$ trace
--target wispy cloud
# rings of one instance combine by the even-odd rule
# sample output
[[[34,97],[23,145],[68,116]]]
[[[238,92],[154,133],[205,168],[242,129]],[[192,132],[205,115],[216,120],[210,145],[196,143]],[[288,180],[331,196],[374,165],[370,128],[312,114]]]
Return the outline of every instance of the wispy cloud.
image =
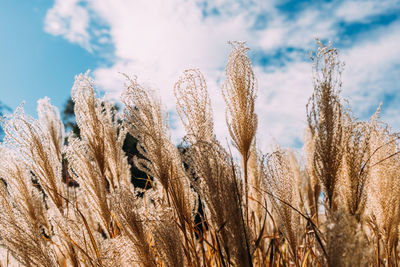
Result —
[[[283,8],[280,1],[230,1],[226,0],[208,1],[187,1],[175,0],[167,1],[85,0],[57,0],[46,16],[46,31],[52,34],[59,35],[96,53],[96,46],[101,46],[103,42],[111,42],[114,48],[111,66],[95,69],[93,73],[99,86],[116,98],[123,88],[124,79],[118,72],[136,75],[141,82],[159,89],[167,109],[173,111],[175,103],[172,92],[173,84],[186,68],[199,68],[205,75],[213,101],[218,137],[223,138],[228,135],[224,126],[225,112],[220,87],[224,79],[224,65],[230,49],[226,42],[230,40],[244,40],[250,48],[260,86],[257,107],[260,122],[259,139],[266,143],[275,138],[285,145],[299,145],[305,125],[305,105],[312,91],[311,62],[307,57],[308,50],[316,48],[314,37],[332,41],[341,49],[341,59],[345,61],[347,66],[343,75],[344,92],[361,116],[367,116],[378,102],[399,89],[399,38],[399,18],[395,17],[387,24],[374,24],[374,18],[400,11],[399,1],[332,1],[307,4],[296,10],[290,9],[290,3]],[[342,36],[346,26],[354,23],[369,25],[367,30]],[[396,127],[400,127],[400,122],[394,120],[390,102],[385,112],[385,118],[395,122]],[[182,136],[182,127],[176,123],[174,135]]]
[[[88,50],[91,50],[90,40],[90,36],[88,31],[89,27],[89,13],[87,9],[79,5],[80,0],[56,0],[54,6],[50,9],[47,12],[45,20],[45,31],[49,33],[54,35],[58,35],[62,36],[72,43],[76,43],[82,46]]]
[[[353,105],[358,114],[362,116],[369,116],[382,100],[383,102],[383,114],[385,118],[394,122],[393,126],[400,129],[400,119],[396,119],[389,115],[392,109],[398,110],[399,99],[400,79],[400,21],[396,21],[385,27],[379,27],[369,33],[356,43],[357,45],[343,51],[342,57],[346,62],[345,71],[343,75],[344,93]]]
[[[377,16],[388,13],[397,12],[400,4],[400,1],[396,0],[381,1],[371,0],[354,0],[342,2],[336,10],[335,14],[338,18],[342,19],[347,22],[366,22],[372,18],[372,17]]]

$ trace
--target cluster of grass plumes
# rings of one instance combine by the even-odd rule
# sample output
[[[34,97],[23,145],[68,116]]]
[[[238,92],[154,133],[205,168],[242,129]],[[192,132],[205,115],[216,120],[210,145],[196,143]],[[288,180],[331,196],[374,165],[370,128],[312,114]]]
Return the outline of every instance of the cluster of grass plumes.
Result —
[[[400,164],[398,136],[385,124],[379,121],[379,108],[369,121],[358,121],[340,97],[342,64],[339,60],[337,49],[318,42],[318,51],[313,55],[314,91],[307,106],[307,124],[304,157],[297,156],[293,151],[276,146],[272,153],[264,154],[257,148],[256,135],[258,120],[254,109],[258,86],[244,43],[234,43],[226,68],[226,78],[222,90],[226,105],[227,126],[234,146],[240,156],[239,163],[215,137],[212,107],[205,79],[198,69],[186,70],[174,86],[178,113],[187,133],[179,148],[171,141],[167,115],[154,91],[127,77],[127,88],[120,98],[126,107],[120,115],[109,102],[96,97],[92,79],[87,74],[77,76],[71,93],[80,136],[70,133],[67,137],[57,109],[46,98],[38,102],[38,119],[31,118],[20,108],[2,121],[6,136],[0,147],[0,248],[1,254],[0,265],[53,266],[397,266],[399,257],[400,193]],[[137,155],[129,163],[122,147],[128,134],[137,140]],[[135,188],[131,182],[131,163],[146,174],[144,188]]]

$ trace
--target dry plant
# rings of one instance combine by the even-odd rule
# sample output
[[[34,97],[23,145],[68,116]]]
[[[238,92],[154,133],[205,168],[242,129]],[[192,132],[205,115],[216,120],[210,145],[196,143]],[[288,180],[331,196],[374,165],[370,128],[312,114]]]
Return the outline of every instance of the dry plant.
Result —
[[[96,97],[94,82],[87,73],[77,76],[71,93],[80,136],[69,134],[65,139],[65,131],[57,110],[46,97],[38,102],[38,120],[26,115],[21,107],[2,120],[6,136],[0,147],[0,256],[0,266],[214,266],[397,266],[399,261],[400,189],[399,136],[378,118],[379,111],[368,121],[360,121],[343,108],[340,96],[342,63],[338,59],[338,50],[318,42],[318,49],[313,57],[314,91],[307,106],[307,125],[304,158],[278,146],[272,153],[264,154],[256,145],[257,116],[255,110],[257,83],[244,43],[235,42],[226,66],[226,80],[221,88],[227,107],[227,126],[234,145],[241,157],[237,163],[229,148],[220,144],[215,135],[211,101],[205,79],[198,69],[186,70],[174,86],[178,114],[187,133],[179,149],[171,140],[167,114],[155,92],[127,76],[127,87],[121,98],[125,107],[120,115],[109,101]],[[137,141],[137,155],[129,163],[123,149],[128,131]],[[145,173],[145,189],[134,187],[131,182],[131,163]]]
[[[342,70],[342,63],[337,59],[338,54],[337,50],[330,46],[325,46],[317,39],[319,47],[315,56],[310,54],[313,61],[314,81],[314,92],[307,105],[307,117],[308,125],[314,144],[314,148],[312,156],[312,166],[313,172],[322,184],[327,201],[327,208],[335,208],[335,201],[340,169],[343,155],[343,111],[339,96],[341,86],[341,82],[340,78]]]
[[[380,109],[379,107],[376,113],[369,122],[358,121],[354,118],[351,117],[350,111],[346,113],[346,117],[343,129],[344,153],[342,165],[341,194],[346,207],[349,214],[353,215],[359,222],[362,218],[366,207],[367,195],[367,187],[370,179],[371,155],[371,149],[370,145],[371,135],[378,116]]]
[[[8,155],[10,163],[1,162],[2,166],[0,174],[5,180],[9,181],[6,185],[0,182],[0,201],[2,210],[0,223],[1,227],[1,240],[13,257],[22,264],[26,266],[53,266],[57,264],[57,252],[50,238],[52,234],[49,219],[50,215],[46,209],[42,194],[31,184],[29,170],[19,158],[13,158],[11,154]]]
[[[258,122],[255,110],[255,101],[257,94],[258,87],[256,78],[252,69],[250,58],[246,54],[248,48],[244,46],[244,43],[238,42],[232,43],[233,50],[228,59],[226,67],[226,80],[222,88],[222,92],[227,106],[227,114],[226,118],[229,132],[235,146],[242,156],[242,165],[244,177],[246,213],[246,220],[248,223],[248,162],[250,155],[250,150],[254,140],[257,129]]]
[[[18,108],[10,118],[5,123],[4,127],[6,134],[5,139],[3,144],[14,152],[23,159],[23,162],[31,172],[38,180],[51,200],[51,204],[54,204],[61,212],[65,203],[61,196],[65,194],[65,188],[60,179],[62,174],[62,163],[61,163],[64,138],[64,128],[59,116],[58,110],[49,104],[49,99],[46,98],[38,101],[38,108],[39,120],[35,120],[24,113],[22,107]]]
[[[315,141],[312,137],[308,128],[305,132],[305,138],[304,149],[306,160],[305,169],[303,182],[304,192],[303,190],[305,196],[303,201],[306,205],[304,207],[313,219],[318,223],[318,217],[320,204],[319,202],[321,190],[321,185],[313,167],[314,155],[315,145]],[[300,197],[303,197],[301,193]]]
[[[199,179],[193,182],[196,190],[205,204],[207,221],[215,233],[215,237],[221,245],[223,252],[220,256],[223,263],[225,257],[229,263],[232,257],[236,262],[240,262],[240,266],[249,266],[251,252],[249,232],[244,216],[244,196],[240,179],[240,175],[237,171],[238,169],[234,164],[229,154],[215,141],[212,143],[202,142],[200,141],[190,146],[185,159],[190,167],[188,171],[192,173]]]
[[[160,100],[153,93],[146,90],[134,80],[128,78],[129,84],[125,93],[123,94],[122,99],[126,107],[125,116],[125,121],[129,131],[139,141],[137,145],[138,150],[146,159],[136,157],[135,160],[137,167],[150,176],[156,178],[153,184],[163,196],[164,204],[175,211],[173,216],[177,220],[178,228],[184,237],[184,249],[186,257],[191,260],[192,256],[198,261],[197,250],[193,244],[194,240],[193,226],[194,212],[197,208],[196,196],[190,184],[190,180],[187,176],[178,150],[172,143],[169,136],[169,130],[167,122],[166,114],[161,108]],[[156,232],[159,238],[178,238],[178,236],[165,236],[166,233],[173,234],[159,227]],[[164,245],[164,249],[168,250],[165,246],[167,240],[159,239]],[[174,234],[178,234],[174,229]],[[176,253],[181,250],[175,250]]]
[[[184,71],[184,75],[175,83],[174,91],[177,101],[176,105],[177,111],[185,128],[189,139],[193,142],[197,140],[210,141],[214,139],[213,126],[213,121],[211,104],[205,80],[200,71],[195,69],[194,69]]]
[[[298,261],[298,249],[301,232],[301,226],[300,215],[294,208],[298,209],[297,205],[300,203],[300,199],[298,189],[298,183],[296,174],[298,166],[292,161],[293,154],[278,148],[275,152],[265,157],[264,169],[262,170],[263,176],[265,180],[266,188],[270,193],[271,199],[278,217],[278,228],[277,230],[282,232],[287,240],[291,249],[291,254],[296,265]]]
[[[82,197],[87,205],[91,212],[90,216],[100,223],[102,228],[108,237],[113,237],[117,235],[119,230],[117,225],[112,216],[111,204],[109,200],[109,196],[113,191],[122,186],[131,186],[127,160],[122,148],[126,132],[118,123],[113,112],[112,105],[96,98],[93,86],[93,82],[87,74],[77,76],[71,93],[73,101],[75,102],[75,114],[77,123],[81,131],[81,139],[70,135],[68,139],[68,146],[66,149],[66,158],[68,161],[70,172],[74,179],[78,181],[83,193]]]
[[[322,228],[324,228],[326,243],[327,258],[324,261],[325,265],[333,267],[338,266],[369,266],[373,259],[371,244],[368,243],[368,239],[361,226],[353,215],[343,210],[339,209],[336,211],[330,211],[329,218]]]
[[[380,253],[383,253],[383,258],[387,261],[389,265],[396,264],[398,255],[397,248],[400,218],[399,201],[398,195],[400,194],[399,159],[398,155],[399,151],[398,136],[390,132],[390,130],[387,125],[383,125],[376,122],[371,134],[370,149],[372,151],[370,163],[371,167],[371,185],[369,188],[368,208],[370,217],[370,222],[376,235],[377,252],[378,258],[381,257]],[[382,250],[380,243],[384,246]]]

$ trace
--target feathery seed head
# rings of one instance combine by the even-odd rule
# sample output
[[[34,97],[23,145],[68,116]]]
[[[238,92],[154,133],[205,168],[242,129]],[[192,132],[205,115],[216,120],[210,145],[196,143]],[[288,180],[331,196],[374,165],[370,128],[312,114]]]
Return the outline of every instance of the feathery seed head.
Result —
[[[315,56],[311,55],[313,61],[314,87],[314,91],[306,107],[308,125],[314,145],[312,157],[313,172],[321,183],[323,187],[325,195],[328,201],[328,208],[334,208],[337,188],[339,171],[341,166],[343,151],[343,146],[342,137],[343,127],[342,116],[343,110],[339,95],[341,87],[341,81],[340,79],[343,65],[338,59],[338,53],[336,49],[330,46],[325,46],[317,39],[319,47]]]
[[[214,137],[213,128],[213,122],[211,104],[207,89],[206,83],[203,76],[199,70],[195,69],[185,70],[183,75],[175,84],[174,91],[177,102],[177,111],[182,121],[187,132],[188,137],[193,141],[198,140],[205,140],[209,141]]]
[[[227,121],[228,129],[234,144],[247,162],[250,149],[256,133],[258,123],[256,114],[255,113],[255,101],[257,94],[258,87],[256,78],[252,69],[250,60],[246,54],[248,48],[244,46],[244,43],[236,42],[237,43],[232,43],[233,49],[229,57],[226,67],[226,80],[222,88],[223,95],[227,106]]]

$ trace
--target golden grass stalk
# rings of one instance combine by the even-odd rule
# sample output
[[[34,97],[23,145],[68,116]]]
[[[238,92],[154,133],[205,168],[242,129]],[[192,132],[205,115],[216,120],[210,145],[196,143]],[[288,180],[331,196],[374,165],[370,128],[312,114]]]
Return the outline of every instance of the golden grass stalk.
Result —
[[[81,139],[69,135],[68,142],[68,146],[66,150],[66,158],[68,162],[70,172],[85,192],[83,196],[92,211],[91,216],[95,216],[95,220],[99,221],[109,237],[113,236],[116,232],[116,226],[112,219],[110,205],[108,198],[110,193],[122,186],[132,186],[130,182],[130,173],[126,157],[122,149],[123,142],[125,137],[126,131],[118,124],[117,119],[111,104],[95,98],[95,94],[92,79],[86,74],[77,76],[72,91],[72,99],[75,103],[75,112],[77,123],[80,129]]]
[[[4,130],[6,134],[4,142],[5,146],[10,148],[17,153],[17,157],[21,158],[36,178],[46,193],[52,199],[51,204],[55,204],[59,211],[63,213],[63,207],[65,203],[61,196],[66,194],[66,187],[61,181],[61,174],[62,166],[61,162],[64,138],[64,128],[56,108],[50,105],[49,98],[38,100],[38,108],[39,120],[35,120],[24,113],[23,108],[19,107],[12,116],[5,121]]]
[[[195,249],[191,241],[194,237],[192,233],[194,218],[194,211],[197,209],[196,196],[184,169],[181,157],[178,150],[172,143],[169,137],[169,133],[168,126],[165,114],[162,110],[160,102],[151,91],[146,90],[134,80],[129,79],[130,84],[122,96],[122,100],[126,106],[125,115],[125,124],[131,134],[138,140],[137,149],[146,159],[135,157],[135,165],[150,176],[155,178],[154,186],[157,187],[158,182],[162,186],[164,194],[165,206],[171,208],[174,212],[175,218],[184,240],[184,247],[186,259],[189,263],[192,255],[196,255]]]
[[[258,85],[251,64],[250,58],[246,55],[248,48],[244,46],[244,43],[237,42],[232,44],[233,48],[226,65],[226,80],[222,88],[222,92],[226,103],[227,109],[226,118],[229,132],[235,146],[241,154],[244,177],[245,197],[244,202],[246,205],[246,221],[248,221],[248,160],[250,156],[250,150],[256,134],[258,122],[255,112],[255,101],[257,94]]]
[[[0,182],[0,241],[1,245],[5,246],[15,259],[26,266],[55,266],[57,263],[57,249],[52,245],[51,236],[53,235],[48,217],[50,217],[43,201],[43,195],[31,184],[29,170],[24,162],[15,157],[12,153],[7,153],[7,159],[2,158],[0,165],[0,176],[8,183]]]
[[[377,226],[376,233],[382,241],[384,250],[384,257],[390,265],[395,261],[397,253],[393,251],[396,247],[398,240],[400,217],[400,199],[397,197],[400,193],[399,175],[400,165],[398,136],[390,132],[387,126],[375,122],[371,135],[370,148],[371,152],[370,167],[370,173],[371,177],[369,189],[368,205],[368,209],[371,220]]]
[[[213,121],[211,102],[208,93],[206,83],[203,76],[199,70],[192,69],[184,71],[183,75],[175,84],[174,91],[177,102],[176,107],[177,107],[177,111],[186,130],[188,136],[192,142],[196,140],[210,141],[214,138]]]
[[[216,237],[219,241],[223,258],[222,261],[233,261],[241,266],[248,266],[252,263],[250,256],[252,252],[251,244],[253,239],[246,223],[244,209],[244,193],[241,188],[240,176],[237,168],[233,163],[231,157],[217,141],[212,142],[214,143],[198,142],[189,147],[185,155],[185,160],[188,164],[189,168],[188,172],[193,174],[199,179],[193,180],[193,184],[196,190],[200,195],[205,204],[207,222],[216,233]]]
[[[294,262],[298,265],[298,250],[301,227],[300,215],[287,204],[289,204],[295,207],[299,204],[300,200],[298,189],[298,181],[296,176],[298,171],[297,166],[291,157],[293,157],[290,152],[279,149],[274,152],[263,159],[263,164],[262,173],[265,180],[265,185],[267,190],[270,194],[270,199],[273,204],[280,223],[278,227],[280,232],[282,231],[289,244]]]
[[[350,113],[346,113],[345,122],[343,129],[344,154],[342,166],[342,175],[341,196],[343,199],[347,210],[349,214],[354,216],[359,221],[361,221],[366,206],[368,185],[370,178],[371,156],[372,156],[370,141],[372,132],[375,126],[379,112],[379,108],[376,113],[369,122],[360,122],[351,117]]]
[[[327,208],[335,208],[335,201],[340,168],[342,160],[343,152],[342,134],[343,130],[342,107],[339,96],[341,86],[341,82],[340,78],[343,64],[338,59],[338,53],[336,49],[331,46],[325,46],[317,39],[319,47],[315,56],[311,55],[313,61],[314,83],[314,92],[307,105],[307,115],[308,127],[315,146],[312,157],[312,164],[313,171],[319,180],[323,187],[324,193],[327,199]]]
[[[123,188],[114,194],[112,201],[118,223],[123,234],[130,242],[132,246],[132,253],[137,263],[139,263],[146,267],[156,266],[156,259],[151,247],[147,233],[146,224],[149,224],[145,215],[144,208],[144,203],[142,199],[132,194],[132,191],[125,188]]]

